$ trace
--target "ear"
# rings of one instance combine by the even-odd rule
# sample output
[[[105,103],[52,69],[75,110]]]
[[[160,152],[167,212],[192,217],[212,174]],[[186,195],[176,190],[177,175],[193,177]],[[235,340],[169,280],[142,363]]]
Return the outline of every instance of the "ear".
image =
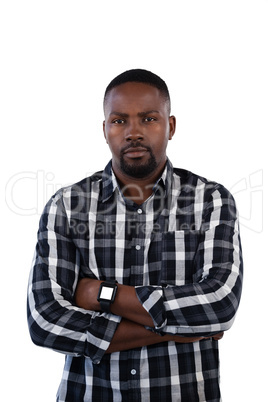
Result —
[[[108,143],[106,135],[105,123],[105,119],[103,122],[103,131],[104,137],[106,141],[106,143]]]
[[[175,116],[170,116],[169,119],[169,139],[170,141],[175,133],[176,127],[176,120]]]

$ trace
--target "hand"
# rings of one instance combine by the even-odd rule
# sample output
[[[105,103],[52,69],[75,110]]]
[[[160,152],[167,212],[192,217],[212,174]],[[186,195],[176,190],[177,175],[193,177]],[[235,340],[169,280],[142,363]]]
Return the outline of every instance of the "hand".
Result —
[[[212,336],[213,341],[214,340],[218,340],[222,339],[222,338],[224,334],[224,332],[221,332],[217,334]],[[210,337],[206,338],[204,339],[209,339]]]
[[[75,294],[75,302],[77,306],[83,308],[87,310],[96,311],[100,311],[100,305],[97,299],[99,288],[102,281],[90,278],[83,278],[78,282]]]
[[[177,335],[173,335],[170,340],[172,340],[179,343],[191,343],[206,339],[208,339],[219,340],[223,338],[224,332],[221,332],[212,336],[206,337],[201,336],[195,337],[185,337]]]

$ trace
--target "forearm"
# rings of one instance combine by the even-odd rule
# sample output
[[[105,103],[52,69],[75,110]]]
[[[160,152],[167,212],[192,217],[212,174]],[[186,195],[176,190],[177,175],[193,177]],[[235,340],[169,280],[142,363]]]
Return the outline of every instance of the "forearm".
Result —
[[[146,346],[158,343],[167,340],[168,336],[161,337],[161,336],[157,334],[146,329],[144,326],[125,319],[122,319],[116,331],[108,349],[107,349],[106,353],[111,353],[119,351],[127,350],[139,347]]]
[[[105,352],[121,319],[114,314],[110,319],[102,314],[93,316],[94,312],[77,309],[72,303],[62,298],[61,294],[51,290],[49,286],[43,286],[41,295],[38,286],[31,282],[32,275],[31,274],[27,304],[27,309],[29,329],[32,340],[36,345],[48,348],[70,355],[83,355],[90,358],[94,361],[99,361]],[[44,266],[42,270],[37,267],[38,271],[46,272]],[[47,285],[50,281],[47,279],[42,282]],[[42,295],[42,303],[39,303]]]
[[[111,305],[111,312],[116,315],[120,316],[141,325],[145,326],[154,327],[153,322],[150,316],[139,301],[134,287],[118,284],[117,294],[115,300]],[[81,307],[88,310],[101,311],[100,305],[97,298],[99,288],[102,281],[86,278],[84,278],[78,282],[75,297],[77,306]]]
[[[116,331],[108,349],[107,348],[106,353],[111,353],[146,346],[152,345],[164,342],[172,341],[178,343],[191,343],[199,341],[207,338],[201,337],[184,337],[176,335],[166,335],[162,336],[146,329],[144,326],[125,319],[122,319]],[[219,333],[213,337],[214,340],[218,340],[222,338],[223,333]]]
[[[115,301],[111,306],[111,311],[115,314],[125,318],[141,325],[151,327],[155,327],[152,319],[148,312],[144,309],[137,297],[136,292],[134,287],[122,285],[119,285]]]

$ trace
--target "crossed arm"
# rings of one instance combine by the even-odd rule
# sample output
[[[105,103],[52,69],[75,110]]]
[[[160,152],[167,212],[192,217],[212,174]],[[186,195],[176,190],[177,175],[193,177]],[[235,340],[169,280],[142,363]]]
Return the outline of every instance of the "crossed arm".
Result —
[[[172,335],[168,334],[161,336],[145,328],[145,326],[154,327],[153,321],[149,313],[143,307],[137,297],[134,287],[119,284],[116,297],[114,302],[111,306],[111,313],[123,317],[106,352],[107,353],[130,349],[137,347],[146,346],[162,342],[171,341],[182,343],[190,343],[198,341],[205,338],[200,336],[196,337],[184,337],[177,335]],[[88,310],[97,311],[101,311],[99,302],[97,301],[97,297],[100,284],[103,281],[88,278],[84,278],[79,281],[76,291],[75,298],[77,306]],[[218,340],[222,338],[223,332],[213,336],[213,339]]]

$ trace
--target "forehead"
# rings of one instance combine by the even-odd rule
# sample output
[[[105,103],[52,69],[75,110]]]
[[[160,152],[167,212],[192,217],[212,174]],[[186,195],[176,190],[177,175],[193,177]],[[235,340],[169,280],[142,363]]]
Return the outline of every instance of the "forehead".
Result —
[[[166,102],[164,97],[158,88],[144,83],[129,82],[120,85],[114,88],[108,93],[105,101],[104,108],[105,113],[109,113],[113,110],[121,111],[124,110],[129,109],[133,110],[140,109],[139,111],[161,109],[166,109]]]

